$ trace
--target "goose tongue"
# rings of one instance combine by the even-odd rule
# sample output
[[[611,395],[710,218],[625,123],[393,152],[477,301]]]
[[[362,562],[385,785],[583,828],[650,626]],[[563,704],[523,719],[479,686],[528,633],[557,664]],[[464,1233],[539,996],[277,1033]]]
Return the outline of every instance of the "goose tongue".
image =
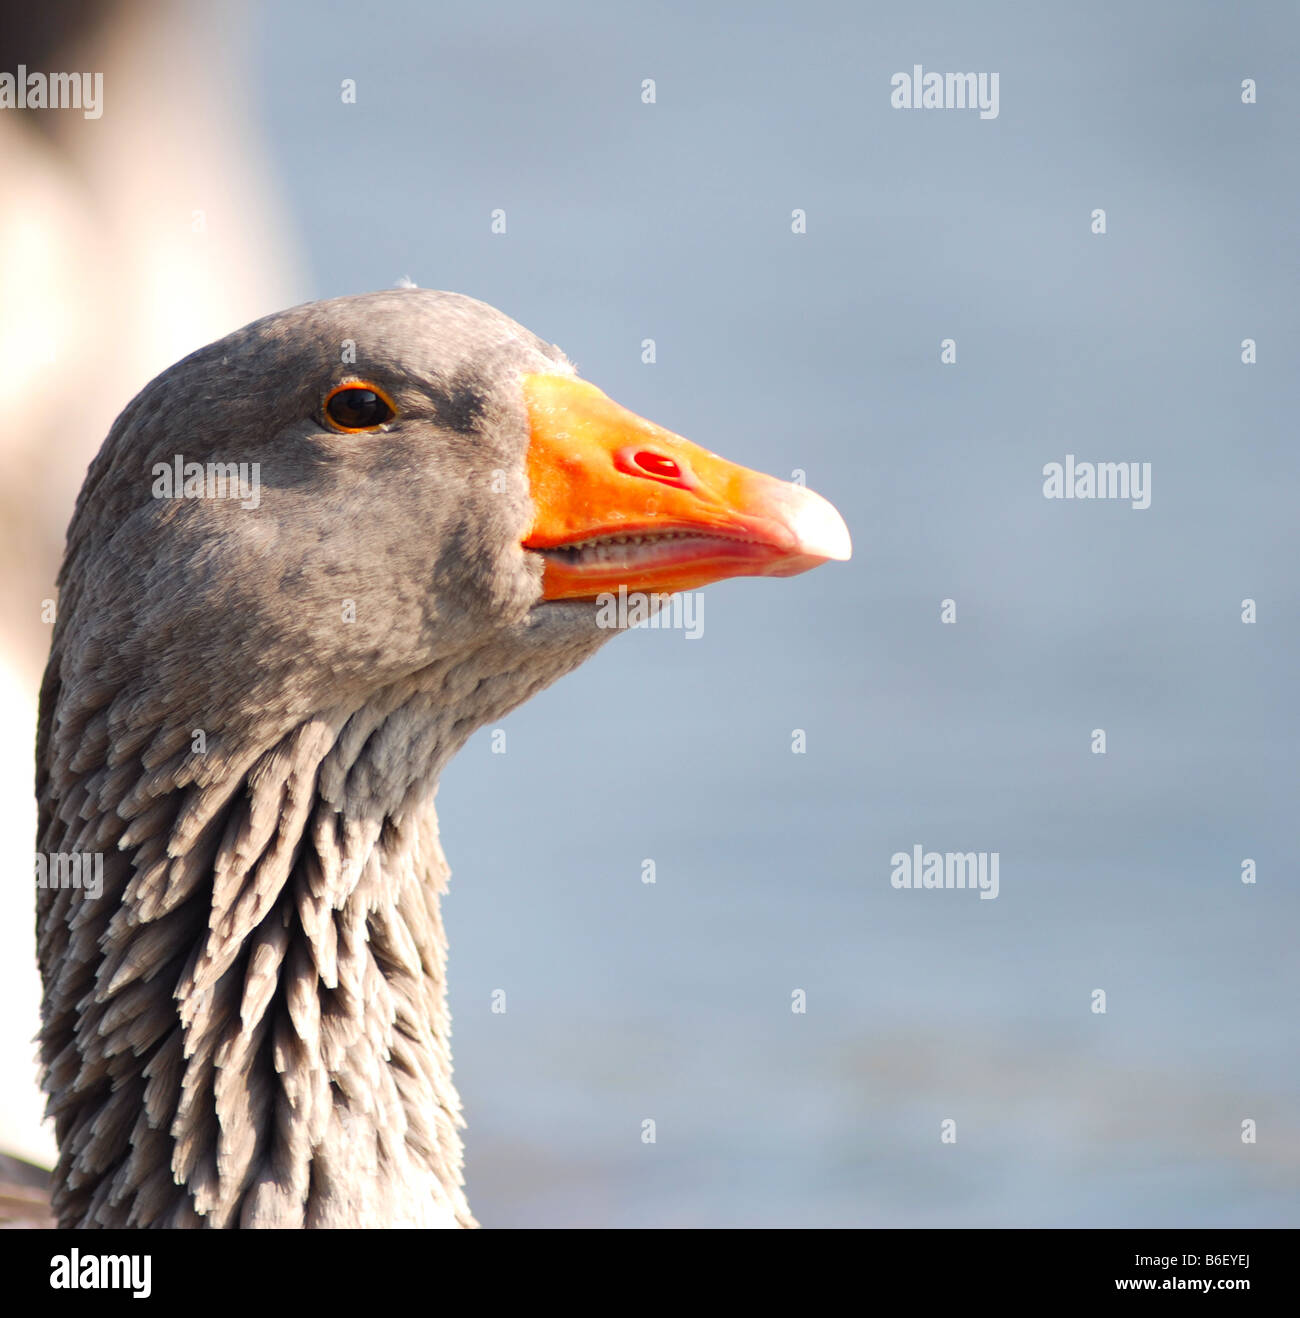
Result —
[[[524,377],[523,386],[532,431],[526,466],[536,517],[523,546],[545,556],[543,592],[547,600],[581,598],[618,589],[670,592],[691,589],[732,576],[791,576],[830,560],[847,560],[852,552],[849,532],[836,508],[811,490],[738,466],[626,410],[589,383],[568,376],[537,374]]]

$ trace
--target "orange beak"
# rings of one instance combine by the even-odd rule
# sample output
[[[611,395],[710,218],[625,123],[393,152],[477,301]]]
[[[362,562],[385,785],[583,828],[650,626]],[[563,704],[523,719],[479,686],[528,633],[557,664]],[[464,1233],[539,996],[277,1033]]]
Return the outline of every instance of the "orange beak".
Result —
[[[532,432],[526,467],[536,516],[523,547],[545,555],[543,594],[549,600],[584,598],[619,589],[672,593],[734,576],[791,576],[831,560],[849,560],[852,543],[843,519],[829,502],[805,488],[735,465],[622,408],[593,385],[571,377],[548,374],[525,375],[523,387]]]

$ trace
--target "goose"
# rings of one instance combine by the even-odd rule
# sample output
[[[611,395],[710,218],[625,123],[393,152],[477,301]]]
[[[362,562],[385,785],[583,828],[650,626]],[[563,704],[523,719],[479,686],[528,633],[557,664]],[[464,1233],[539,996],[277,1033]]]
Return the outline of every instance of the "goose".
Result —
[[[621,589],[659,599],[735,575],[788,576],[851,554],[848,530],[833,505],[807,489],[739,467],[624,409],[579,376],[564,354],[492,307],[459,294],[404,288],[307,304],[260,319],[172,365],[127,404],[89,468],[68,532],[37,735],[38,859],[50,862],[37,895],[42,1081],[58,1145],[50,1199],[59,1226],[158,1228],[475,1227],[462,1179],[461,1106],[452,1082],[440,898],[449,878],[433,804],[440,772],[466,739],[581,663],[615,633],[601,599]]]

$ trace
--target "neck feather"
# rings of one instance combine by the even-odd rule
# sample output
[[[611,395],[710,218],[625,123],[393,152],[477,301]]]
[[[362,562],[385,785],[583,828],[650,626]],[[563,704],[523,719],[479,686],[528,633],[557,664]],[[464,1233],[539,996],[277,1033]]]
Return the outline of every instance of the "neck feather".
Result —
[[[474,729],[501,716],[585,660],[610,636],[584,608],[536,609],[509,627],[449,627],[446,654],[379,689],[359,690],[367,664],[322,678],[320,665],[271,646],[243,688],[228,664],[204,674],[200,663],[132,633],[131,645],[101,629],[136,617],[105,597],[87,595],[66,563],[67,586],[43,687],[37,749],[38,856],[102,857],[102,892],[50,887],[38,891],[38,956],[44,987],[40,1056],[60,1153],[52,1204],[62,1226],[473,1226],[461,1184],[460,1106],[452,1084],[440,897],[448,879],[432,801],[441,769]]]
[[[102,767],[80,775],[70,765],[57,794],[48,778],[42,796],[42,850],[103,855],[102,893],[54,887],[41,892],[40,955],[46,986],[42,1043],[46,1085],[60,1146],[54,1207],[64,1226],[364,1227],[474,1225],[461,1185],[460,1107],[452,1082],[445,984],[446,947],[438,905],[449,873],[438,840],[432,790],[442,764],[467,733],[427,693],[393,689],[363,706],[303,720],[260,753],[178,750],[160,733],[128,754],[119,745]]]

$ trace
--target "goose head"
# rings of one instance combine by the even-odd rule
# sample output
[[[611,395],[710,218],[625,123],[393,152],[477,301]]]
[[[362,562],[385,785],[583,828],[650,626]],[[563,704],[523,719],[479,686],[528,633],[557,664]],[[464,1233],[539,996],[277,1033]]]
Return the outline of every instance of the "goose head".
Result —
[[[562,353],[489,306],[454,294],[407,289],[306,305],[259,321],[179,362],[146,387],[123,411],[90,469],[70,527],[38,733],[39,855],[96,857],[98,890],[50,884],[37,890],[44,1079],[60,1149],[53,1203],[61,1225],[285,1226],[473,1225],[460,1182],[459,1104],[451,1084],[439,895],[447,877],[432,805],[439,771],[468,736],[580,663],[613,634],[601,597],[621,590],[659,597],[735,575],[790,575],[849,554],[848,533],[834,508],[811,492],[744,469],[626,411],[579,377]]]

